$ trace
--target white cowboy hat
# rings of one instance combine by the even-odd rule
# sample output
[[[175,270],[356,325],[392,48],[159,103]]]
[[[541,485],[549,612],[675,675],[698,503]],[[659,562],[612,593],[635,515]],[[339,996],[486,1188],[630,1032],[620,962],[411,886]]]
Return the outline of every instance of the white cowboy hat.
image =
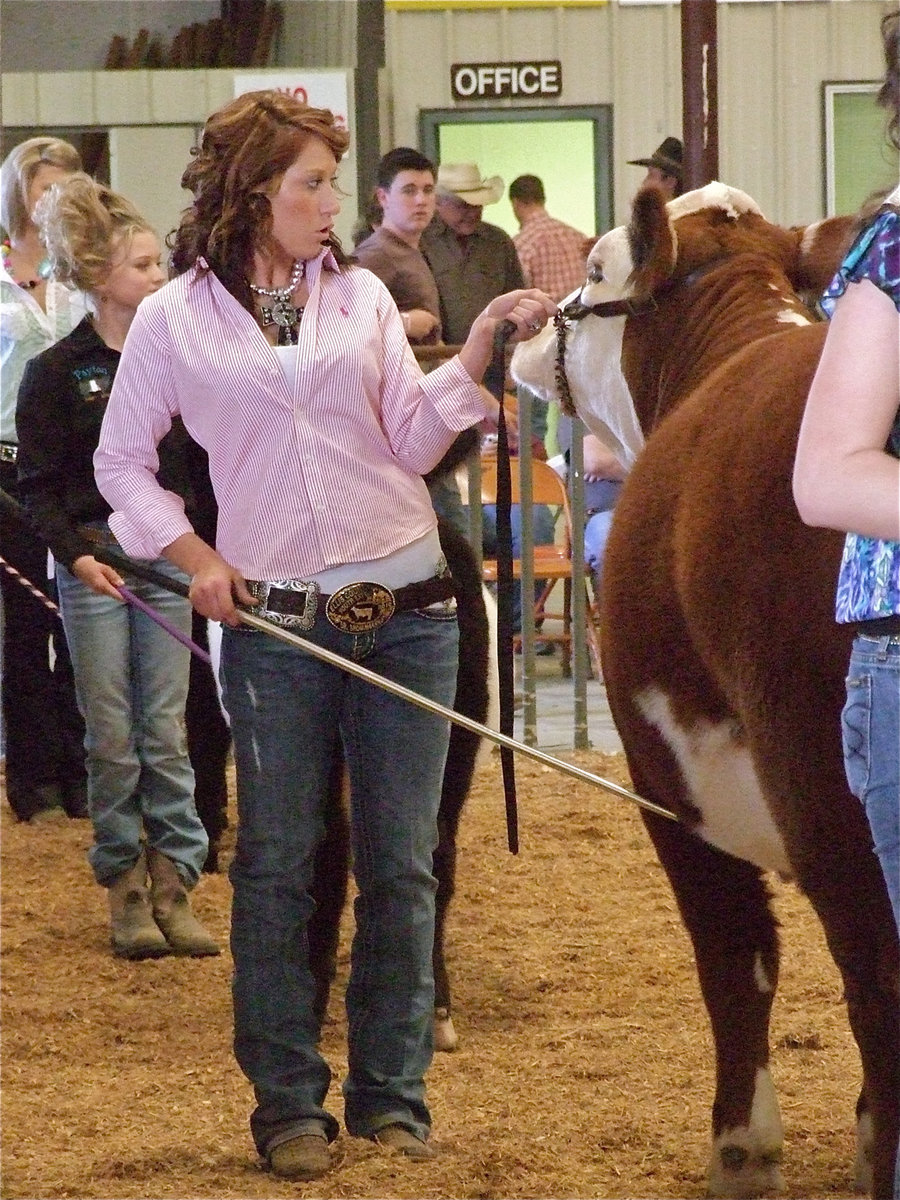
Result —
[[[467,203],[476,206],[482,206],[500,201],[504,190],[504,182],[498,175],[483,180],[478,166],[473,163],[453,163],[439,165],[436,183],[439,191],[451,193]]]

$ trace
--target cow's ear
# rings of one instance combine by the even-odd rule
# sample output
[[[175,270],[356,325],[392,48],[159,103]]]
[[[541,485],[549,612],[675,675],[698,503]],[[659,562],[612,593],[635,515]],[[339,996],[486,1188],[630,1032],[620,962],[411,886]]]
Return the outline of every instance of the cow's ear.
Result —
[[[816,297],[825,289],[834,276],[852,239],[855,226],[855,218],[847,216],[826,219],[808,227],[792,227],[791,232],[797,239],[797,260],[789,274],[792,282],[798,291],[809,291]]]
[[[676,246],[674,234],[667,215],[665,195],[655,187],[639,188],[633,203],[631,222],[628,227],[629,244],[633,265],[631,280],[635,287],[635,294],[649,294],[671,275],[676,259]]]

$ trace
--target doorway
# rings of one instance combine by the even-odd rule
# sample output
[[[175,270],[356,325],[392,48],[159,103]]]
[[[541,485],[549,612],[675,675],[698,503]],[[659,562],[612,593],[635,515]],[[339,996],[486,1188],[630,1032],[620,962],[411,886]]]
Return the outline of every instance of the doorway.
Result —
[[[421,151],[435,162],[476,162],[484,176],[500,175],[506,186],[520,174],[535,174],[543,180],[549,213],[592,237],[603,233],[613,225],[612,162],[612,106],[608,105],[465,110],[455,109],[425,109],[418,114]],[[519,230],[507,196],[490,208],[488,219],[512,235]]]

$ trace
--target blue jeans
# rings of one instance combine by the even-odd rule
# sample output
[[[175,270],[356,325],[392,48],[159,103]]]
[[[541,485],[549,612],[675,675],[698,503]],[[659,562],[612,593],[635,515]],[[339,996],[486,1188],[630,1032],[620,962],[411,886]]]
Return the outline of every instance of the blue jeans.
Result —
[[[847,698],[842,717],[845,767],[850,789],[863,803],[872,833],[875,850],[882,867],[898,927],[900,932],[900,748],[900,638],[858,636],[854,641],[847,681]]]
[[[603,564],[615,506],[622,488],[622,482],[614,480],[592,479],[584,482],[585,515],[584,538],[584,552],[585,562],[590,569],[595,593],[599,593],[602,580]]]
[[[533,505],[532,541],[534,545],[549,545],[555,542],[555,525],[553,511],[547,505]],[[485,504],[482,509],[483,549],[486,556],[496,557],[498,552],[497,517],[497,505]],[[513,503],[510,508],[511,546],[513,558],[522,558],[522,525],[521,506]],[[511,612],[513,632],[521,633],[522,603],[521,582],[516,582],[513,588]],[[544,581],[536,579],[534,585],[534,600],[539,599],[544,589]]]
[[[359,893],[347,995],[349,1072],[343,1088],[347,1131],[368,1138],[384,1125],[398,1123],[426,1138],[430,1125],[423,1078],[432,1056],[434,898],[433,853],[438,841],[437,816],[449,737],[449,722],[259,631],[224,629],[222,667],[225,703],[231,718],[238,787],[237,845],[231,868],[233,981],[236,1058],[254,1087],[257,1105],[250,1122],[255,1144],[264,1157],[277,1144],[306,1131],[323,1129],[330,1140],[337,1136],[337,1122],[323,1107],[332,1075],[320,1052],[306,927],[314,906],[309,894],[316,849],[323,835],[323,808],[334,751],[342,743],[349,773],[353,864]],[[322,616],[304,637],[449,707],[454,701],[458,656],[458,630],[455,615],[437,617],[413,612],[398,614],[372,634],[355,636],[336,631]]]
[[[599,593],[602,577],[605,552],[613,517],[613,509],[596,512],[588,518],[584,528],[584,556],[591,573],[595,592]]]
[[[87,856],[99,884],[108,885],[137,861],[143,840],[174,862],[186,886],[195,885],[208,851],[208,839],[194,804],[194,778],[187,752],[184,715],[189,676],[189,650],[139,609],[91,590],[59,564],[56,573],[61,613],[72,660],[78,704],[84,718],[89,807],[95,840]],[[190,637],[192,611],[187,600],[156,585],[127,576],[127,587]],[[162,573],[185,582],[185,576],[162,559],[152,565]]]
[[[900,933],[900,638],[857,636],[852,649],[847,680],[847,698],[842,717],[845,768],[851,790],[863,803]],[[894,1184],[894,1199],[900,1200],[900,1151],[898,1147]]]

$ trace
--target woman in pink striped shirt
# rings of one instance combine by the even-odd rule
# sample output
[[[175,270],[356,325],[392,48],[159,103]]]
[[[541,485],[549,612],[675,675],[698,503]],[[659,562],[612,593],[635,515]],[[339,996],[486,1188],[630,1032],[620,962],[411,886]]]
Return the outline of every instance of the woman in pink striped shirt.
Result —
[[[454,600],[423,475],[434,466],[458,433],[486,415],[479,387],[499,324],[509,319],[521,341],[541,329],[555,308],[543,293],[526,289],[496,298],[476,320],[461,354],[425,376],[414,360],[395,304],[378,277],[348,261],[332,230],[340,205],[335,175],[348,138],[331,114],[272,91],[241,95],[210,117],[182,183],[196,196],[175,237],[173,260],[179,276],[141,304],[126,341],[95,459],[98,484],[114,509],[110,524],[127,552],[150,559],[162,553],[191,576],[191,600],[200,613],[224,623],[221,677],[234,735],[239,817],[233,883],[235,1053],[257,1096],[250,1127],[258,1150],[276,1175],[309,1180],[327,1171],[338,1122],[324,1107],[331,1075],[321,1054],[307,939],[314,854],[324,832],[323,805],[334,748],[342,742],[350,777],[354,869],[359,892],[348,989],[349,1071],[343,1087],[347,1130],[419,1160],[433,1156],[423,1077],[431,1059],[436,819],[449,732],[446,721],[239,622],[235,605],[252,606],[275,622],[446,706],[454,701],[458,644]],[[215,549],[195,535],[177,498],[156,484],[156,447],[176,413],[207,452],[220,515]]]

